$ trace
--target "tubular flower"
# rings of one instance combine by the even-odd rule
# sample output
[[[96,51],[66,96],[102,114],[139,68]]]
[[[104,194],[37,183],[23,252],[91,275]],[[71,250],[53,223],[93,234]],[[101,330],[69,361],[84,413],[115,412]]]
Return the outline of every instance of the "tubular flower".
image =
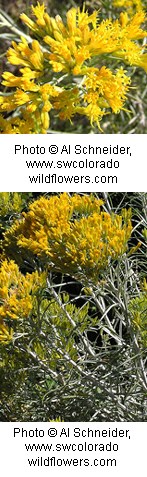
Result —
[[[25,276],[20,272],[18,267],[13,260],[9,261],[5,260],[2,263],[0,270],[0,341],[9,341],[9,337],[11,340],[12,334],[12,329],[9,334],[9,329],[7,325],[3,320],[8,319],[14,320],[20,318],[28,317],[32,310],[35,302],[35,294],[40,287],[45,281],[45,274],[43,273],[39,275],[37,271],[31,274],[27,273]]]
[[[22,133],[23,123],[26,119],[25,113],[30,117],[31,125],[28,121],[28,133],[46,133],[49,127],[50,121],[49,114],[51,109],[56,111],[61,120],[71,120],[75,114],[86,115],[92,125],[96,123],[99,128],[101,118],[111,110],[116,114],[123,108],[131,82],[121,65],[113,74],[107,66],[101,66],[101,59],[107,53],[107,61],[110,54],[120,62],[133,66],[140,66],[147,72],[147,55],[144,51],[145,48],[136,42],[145,38],[147,33],[141,26],[145,20],[145,14],[141,8],[131,17],[125,12],[121,12],[118,20],[107,19],[100,22],[96,10],[91,14],[85,11],[85,6],[81,12],[79,8],[71,8],[66,15],[66,22],[64,23],[58,14],[55,18],[49,16],[44,5],[38,2],[36,7],[32,6],[32,12],[36,21],[32,20],[23,13],[21,19],[40,40],[33,39],[30,45],[25,38],[21,37],[20,43],[12,42],[12,46],[8,49],[7,56],[9,63],[20,68],[17,76],[11,72],[4,72],[2,84],[11,91],[0,96],[0,113],[11,112],[12,118],[5,120],[2,115],[0,122],[2,133]],[[16,121],[13,121],[13,112],[15,117]]]
[[[124,60],[127,60],[127,55],[130,51],[134,52],[134,40],[138,39],[145,38],[147,33],[140,28],[140,25],[145,21],[145,13],[142,11],[136,13],[130,20],[126,13],[121,13],[119,20],[112,21],[111,19],[106,20],[99,24],[96,13],[88,16],[88,14],[78,9],[72,8],[67,15],[67,26],[63,29],[60,30],[60,23],[57,16],[52,34],[44,37],[44,42],[50,47],[51,51],[48,57],[54,71],[74,72],[76,75],[76,68],[80,68],[78,74],[83,74],[84,72],[85,61],[102,54],[120,52],[125,49],[126,55],[126,59],[124,55]],[[142,53],[142,48],[138,47],[138,58]],[[57,30],[59,34],[57,38]],[[73,29],[73,23],[75,26]]]
[[[26,248],[47,262],[49,267],[53,267],[59,271],[72,274],[76,276],[83,274],[95,281],[98,281],[98,276],[108,265],[111,260],[115,260],[127,250],[127,244],[131,234],[132,229],[130,217],[130,211],[124,210],[120,216],[113,214],[111,215],[100,210],[103,201],[94,198],[92,195],[83,197],[76,194],[70,197],[65,192],[58,197],[54,196],[49,199],[42,197],[30,205],[30,209],[27,213],[23,213],[23,219],[14,224],[5,235],[5,242],[8,246],[15,234],[17,246],[22,248]]]
[[[65,90],[58,95],[57,99],[54,100],[54,107],[56,111],[56,108],[59,112],[59,115],[60,119],[64,120],[68,119],[71,121],[72,116],[77,112],[79,112],[79,103],[80,105],[79,91],[77,87],[73,87],[75,88],[69,90]],[[84,113],[85,115],[85,110]]]
[[[89,68],[89,72],[82,84],[85,86],[86,91],[84,95],[84,101],[91,105],[97,106],[99,104],[103,104],[104,107],[107,108],[111,107],[114,113],[118,113],[123,107],[124,100],[126,99],[127,90],[129,87],[130,82],[130,78],[126,76],[124,71],[121,67],[114,76],[111,71],[104,66],[99,70],[95,68]],[[90,118],[90,119],[92,123],[92,118]],[[85,112],[86,115],[86,109]]]
[[[33,40],[30,48],[27,41],[25,38],[21,37],[21,41],[18,45],[16,42],[12,41],[12,48],[9,48],[9,49],[7,53],[7,57],[9,62],[14,65],[19,65],[31,68],[32,70],[41,71],[44,69],[44,56],[39,44],[38,40]]]
[[[42,126],[41,119],[40,115],[38,111],[33,114],[30,114],[25,110],[22,111],[23,115],[23,119],[19,119],[21,118],[19,116],[7,119],[7,122],[0,114],[0,133],[3,134],[31,134],[40,133],[42,130]]]
[[[4,96],[0,97],[0,107],[1,111],[14,111],[17,107],[22,106],[25,108],[25,111],[21,110],[24,121],[20,119],[20,128],[22,124],[22,131],[23,129],[23,124],[28,116],[29,122],[27,127],[29,130],[29,123],[30,125],[30,130],[34,125],[34,130],[38,129],[37,133],[46,133],[49,126],[49,112],[52,108],[52,104],[50,100],[58,95],[58,88],[53,86],[50,84],[36,85],[31,82],[29,86],[30,92],[26,91],[28,85],[23,86],[24,80],[23,78],[20,84],[21,88],[17,88],[15,92],[5,97]],[[19,125],[18,119],[15,118],[14,122],[11,118],[9,124]],[[10,82],[14,82],[15,78],[13,74],[9,79]],[[3,82],[8,84],[8,78]],[[29,119],[29,114],[33,116]],[[38,120],[38,125],[36,124]]]

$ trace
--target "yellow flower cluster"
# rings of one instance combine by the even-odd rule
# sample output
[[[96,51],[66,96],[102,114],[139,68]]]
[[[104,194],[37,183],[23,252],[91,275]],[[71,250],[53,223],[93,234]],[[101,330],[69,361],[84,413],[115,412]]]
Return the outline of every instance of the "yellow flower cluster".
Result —
[[[5,322],[4,319],[16,319],[21,318],[28,317],[34,305],[35,296],[33,296],[45,281],[45,274],[41,274],[39,275],[37,271],[31,274],[27,273],[25,276],[20,272],[18,267],[13,260],[9,261],[5,260],[2,263],[0,270],[0,342],[7,342],[12,339],[13,332]]]
[[[11,213],[17,213],[21,211],[23,202],[20,194],[16,192],[12,193],[13,192],[0,192],[0,213],[1,217]]]
[[[3,93],[0,97],[0,110],[1,114],[8,112],[16,114],[7,120],[1,115],[0,120],[0,133],[47,133],[50,123],[49,113],[51,109],[55,109],[61,119],[72,119],[74,114],[86,115],[92,124],[96,124],[100,128],[99,122],[109,109],[116,113],[123,109],[131,81],[122,67],[113,72],[105,66],[101,66],[102,55],[109,55],[132,66],[138,66],[144,68],[147,72],[147,56],[142,46],[135,41],[147,37],[147,32],[141,26],[145,20],[145,14],[141,8],[131,19],[126,13],[121,13],[118,20],[107,19],[100,22],[96,10],[91,14],[85,11],[85,6],[81,12],[79,8],[71,8],[67,13],[66,25],[58,14],[55,18],[50,17],[46,11],[44,4],[40,5],[38,1],[36,8],[32,6],[33,15],[37,18],[34,21],[24,14],[20,15],[22,20],[39,40],[33,39],[31,45],[22,37],[20,43],[12,42],[12,46],[8,51],[7,55],[9,63],[20,68],[17,76],[11,72],[4,72],[2,84],[7,88],[11,89],[10,93]]]
[[[31,204],[27,213],[23,213],[23,220],[15,222],[13,226],[5,233],[5,245],[9,246],[14,236],[19,247],[27,249],[45,260],[48,265],[59,271],[77,276],[83,274],[97,282],[99,273],[107,267],[111,259],[115,260],[127,250],[127,243],[131,235],[132,227],[130,218],[131,212],[124,210],[120,216],[115,214],[110,215],[99,208],[104,202],[91,196],[81,196],[75,193],[71,198],[66,192],[58,196],[53,196],[49,198],[42,197],[35,201]]]
[[[135,10],[137,11],[141,11],[139,10],[143,9],[143,4],[142,0],[113,0],[113,2],[112,2],[114,7],[125,8],[131,14],[133,14]]]
[[[21,109],[20,108],[18,114],[24,114],[23,115],[23,119],[21,119],[18,115],[15,117],[10,117],[6,120],[0,113],[0,134],[36,134],[40,132],[40,127],[41,121],[40,114],[36,112],[35,115],[31,116],[30,115],[26,110],[21,111]]]

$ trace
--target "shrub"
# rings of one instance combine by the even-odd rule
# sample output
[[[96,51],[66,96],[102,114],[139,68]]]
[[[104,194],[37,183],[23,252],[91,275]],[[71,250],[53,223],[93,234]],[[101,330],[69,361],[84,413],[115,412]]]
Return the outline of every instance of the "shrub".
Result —
[[[18,218],[13,221],[3,234],[3,253],[0,274],[0,306],[1,318],[0,322],[1,356],[0,366],[1,382],[1,420],[45,421],[59,419],[66,421],[146,421],[146,304],[145,256],[146,238],[145,230],[146,218],[146,193],[119,194],[115,193],[105,194],[105,201],[93,194],[64,194],[42,195],[28,205],[25,212],[20,212]],[[132,206],[132,218],[129,210],[128,204]],[[119,243],[113,240],[119,234]],[[74,238],[75,256],[72,250]],[[100,249],[104,255],[101,259]],[[85,243],[82,234],[84,229]]]

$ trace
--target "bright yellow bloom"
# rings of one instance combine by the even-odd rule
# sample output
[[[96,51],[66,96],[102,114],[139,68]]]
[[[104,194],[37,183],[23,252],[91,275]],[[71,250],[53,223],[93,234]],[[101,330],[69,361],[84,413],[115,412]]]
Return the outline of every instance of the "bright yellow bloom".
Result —
[[[35,71],[31,71],[30,68],[26,67],[22,69],[20,69],[20,71],[22,75],[18,77],[13,74],[9,72],[4,72],[2,76],[3,76],[3,85],[9,87],[13,87],[11,88],[17,87],[21,88],[25,91],[38,91],[38,87],[34,82],[34,78],[38,77],[37,76],[37,74]]]
[[[9,326],[5,323],[5,319],[9,319],[13,320],[21,318],[28,318],[35,304],[36,299],[35,295],[40,288],[45,284],[46,275],[43,273],[39,275],[37,271],[31,274],[27,273],[25,276],[20,272],[18,267],[13,260],[9,261],[5,260],[2,263],[0,270],[0,341],[7,342],[12,339],[13,333],[12,328],[9,332]]]
[[[77,112],[78,112],[78,106],[80,102],[79,93],[79,91],[77,87],[73,87],[75,88],[69,90],[65,90],[58,95],[57,99],[54,100],[54,108],[58,110],[59,110],[59,117],[64,120],[67,119],[71,120],[72,116]]]
[[[15,117],[11,117],[6,120],[4,119],[2,115],[0,115],[0,133],[3,134],[38,134],[36,133],[44,132],[43,130],[43,126],[41,118],[39,111],[35,111],[34,113],[31,113],[25,110],[22,111],[23,117],[21,120],[19,116]],[[20,109],[20,113],[21,115],[21,111]]]
[[[47,263],[50,267],[62,272],[71,274],[75,276],[81,276],[82,273],[96,282],[98,279],[98,275],[108,266],[110,259],[115,260],[127,250],[127,244],[131,234],[132,229],[130,217],[130,211],[124,211],[121,216],[113,214],[111,215],[100,210],[103,201],[96,199],[92,196],[80,196],[75,194],[70,198],[68,194],[64,193],[59,196],[54,196],[49,199],[42,197],[31,204],[28,212],[23,214],[23,220],[16,222],[5,235],[5,246],[9,246],[12,238],[15,236],[17,246],[29,250],[37,255]]]
[[[34,38],[29,45],[26,39],[22,37],[20,43],[13,42],[7,53],[9,63],[19,67],[19,72],[17,76],[11,72],[4,72],[2,84],[11,90],[0,96],[0,112],[15,112],[14,118],[0,119],[1,133],[23,133],[23,125],[28,117],[28,133],[46,133],[49,127],[50,121],[49,113],[51,109],[55,109],[61,120],[71,120],[75,114],[85,115],[90,121],[92,126],[95,122],[100,129],[101,118],[111,110],[116,113],[123,109],[131,81],[122,66],[113,72],[105,66],[101,66],[102,55],[111,55],[118,60],[133,66],[143,67],[147,72],[147,55],[144,47],[137,41],[146,38],[147,32],[141,26],[145,20],[145,14],[142,9],[138,9],[134,16],[130,17],[126,12],[122,12],[118,20],[107,19],[100,22],[96,10],[91,14],[85,11],[85,6],[81,12],[79,8],[71,8],[66,15],[66,22],[64,23],[58,14],[55,18],[50,17],[46,11],[46,7],[38,2],[36,7],[32,6],[32,12],[35,17],[35,21],[30,20],[26,15],[22,14],[21,19],[35,34],[41,38],[41,44]],[[82,77],[75,80],[76,76]],[[19,122],[17,117],[18,110]]]
[[[141,57],[140,55],[140,58],[136,60],[136,66],[142,67],[147,73],[147,52],[145,55],[144,53]]]
[[[89,68],[89,73],[88,71],[87,76],[83,82],[87,90],[88,94],[86,93],[84,96],[84,100],[87,100],[88,103],[92,103],[97,104],[100,98],[104,98],[105,102],[105,107],[111,107],[115,113],[119,112],[123,107],[124,100],[126,99],[127,90],[128,90],[130,82],[130,78],[126,76],[124,71],[121,67],[114,76],[111,71],[105,67],[103,67],[99,70],[95,68]],[[95,95],[91,96],[95,91]]]
[[[42,86],[36,85],[32,82],[29,85],[30,92],[23,91],[24,88],[26,91],[26,84],[24,84],[24,80],[22,77],[22,82],[20,81],[20,85],[22,89],[17,88],[15,92],[8,96],[0,96],[0,111],[13,111],[19,106],[24,106],[27,114],[33,113],[32,120],[37,123],[37,118],[39,119],[38,127],[40,126],[40,130],[37,132],[46,132],[49,126],[49,117],[48,113],[52,108],[52,104],[51,100],[59,94],[61,88],[53,87],[50,83],[41,85]],[[3,83],[6,84],[13,82],[17,82],[17,78],[9,72],[7,77],[5,72],[4,77],[6,78]],[[23,116],[24,120],[26,116],[22,109]],[[40,111],[40,117],[37,116]],[[29,130],[29,123],[28,128]]]
[[[41,49],[38,41],[37,40],[33,40],[31,44],[31,47],[29,46],[27,40],[23,37],[21,37],[21,41],[18,45],[16,42],[12,41],[12,48],[9,48],[7,53],[7,57],[9,62],[14,65],[18,65],[25,66],[38,71],[42,71],[44,67],[44,56]]]
[[[18,267],[13,260],[9,261],[5,260],[2,263],[0,270],[0,299],[1,303],[0,308],[0,317],[4,318],[8,317],[12,319],[16,319],[20,317],[28,317],[29,314],[33,307],[33,295],[41,285],[44,279],[44,273],[40,277],[37,271],[31,274],[27,273],[25,276],[20,272]]]
[[[12,340],[13,336],[13,331],[11,327],[10,331],[8,327],[4,325],[3,321],[0,318],[0,343],[6,344],[8,343]]]
[[[81,12],[77,9],[73,8],[67,14],[67,26],[57,35],[57,31],[61,29],[58,26],[58,21],[55,20],[54,30],[51,36],[48,35],[44,37],[45,44],[48,44],[51,49],[51,53],[48,57],[54,71],[76,72],[76,68],[79,67],[79,74],[83,74],[82,66],[86,61],[95,56],[107,53],[114,53],[118,54],[125,50],[125,55],[122,56],[125,61],[129,60],[127,54],[132,54],[132,63],[134,48],[134,40],[140,39],[146,37],[147,33],[140,28],[140,25],[145,21],[145,14],[143,11],[137,12],[131,20],[125,13],[121,13],[119,21],[106,20],[99,24],[96,18],[96,11],[94,21],[91,20],[91,14],[89,17],[86,12]],[[142,49],[138,45],[138,58],[142,53]],[[71,26],[68,20],[71,16],[72,19]],[[136,55],[134,58],[134,63],[136,60]]]

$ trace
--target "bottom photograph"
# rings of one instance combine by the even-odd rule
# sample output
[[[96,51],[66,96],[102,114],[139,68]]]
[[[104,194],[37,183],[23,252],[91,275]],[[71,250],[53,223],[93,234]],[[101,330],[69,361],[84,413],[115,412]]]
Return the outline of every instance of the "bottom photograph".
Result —
[[[75,422],[106,422],[123,421],[146,422],[147,418],[147,234],[147,193],[132,192],[54,193],[0,192],[0,422],[45,422],[52,421]]]

